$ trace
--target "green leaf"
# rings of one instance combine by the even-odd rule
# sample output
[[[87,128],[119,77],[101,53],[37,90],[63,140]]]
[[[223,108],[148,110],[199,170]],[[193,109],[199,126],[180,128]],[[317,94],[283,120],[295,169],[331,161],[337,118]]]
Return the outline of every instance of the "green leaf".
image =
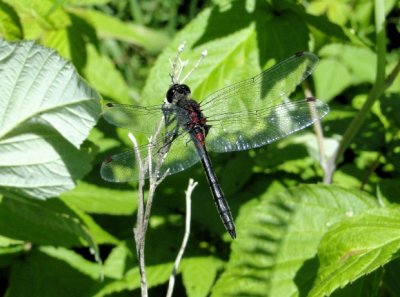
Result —
[[[110,294],[119,292],[127,290],[134,290],[140,288],[140,276],[138,266],[128,270],[123,279],[119,280],[112,281],[98,285],[92,290],[92,294],[89,296],[98,297],[107,296]],[[148,289],[164,283],[168,280],[170,275],[172,271],[173,263],[162,263],[164,264],[152,265],[146,267],[146,273],[148,284]]]
[[[200,57],[200,53],[204,50],[208,51],[207,56],[189,78],[187,82],[193,92],[193,97],[200,100],[211,92],[229,84],[248,78],[271,66],[277,62],[292,55],[296,52],[307,49],[308,35],[308,30],[304,21],[290,11],[285,11],[277,16],[273,10],[259,2],[253,12],[248,12],[240,1],[234,2],[229,10],[219,11],[217,7],[206,9],[201,13],[177,35],[172,43],[159,57],[156,64],[152,69],[143,91],[143,105],[148,105],[160,104],[170,83],[170,66],[169,59],[173,59],[176,55],[178,46],[186,40],[186,49],[180,57],[184,60],[190,60],[192,64],[186,67],[190,69]],[[294,27],[298,29],[292,36],[289,29]],[[280,38],[284,38],[283,42]]]
[[[228,163],[225,163],[221,171],[220,178],[222,187],[226,196],[230,196],[230,195],[235,193],[239,190],[251,179],[252,173],[252,163],[247,153],[240,153],[235,155],[232,154],[231,159]],[[240,174],[237,173],[240,172]]]
[[[92,286],[99,282],[99,268],[97,264],[87,261],[83,257],[63,248],[43,247],[38,250],[34,249],[27,254],[12,266],[7,293],[8,296],[24,296],[37,297],[56,296],[60,297],[81,296],[90,296],[89,291]]]
[[[310,185],[290,189],[285,192],[265,198],[252,207],[241,213],[237,221],[237,238],[232,245],[232,254],[226,270],[213,288],[213,296],[235,295],[260,296],[296,296],[300,294],[306,297],[316,276],[318,261],[316,255],[319,242],[322,237],[333,224],[347,217],[359,214],[373,208],[377,208],[378,204],[374,198],[361,192],[346,190],[339,187]]]
[[[82,222],[82,223],[85,227],[90,235],[91,240],[97,244],[118,244],[119,240],[105,230],[99,225],[96,222],[92,217],[86,214],[80,210],[75,208],[68,204],[68,205],[76,214]],[[98,252],[97,248],[92,251]]]
[[[376,54],[370,49],[366,47],[360,47],[342,44],[331,44],[324,47],[320,50],[320,55],[325,57],[328,56],[336,59],[340,63],[346,66],[352,76],[351,84],[355,85],[366,82],[373,83],[375,79],[376,63]]]
[[[17,40],[22,38],[22,29],[20,21],[17,14],[16,13],[13,9],[12,7],[7,4],[0,1],[0,36],[3,37],[8,40]]]
[[[14,239],[3,236],[0,235],[0,247],[9,247],[9,246],[22,244],[25,242],[18,240]]]
[[[318,253],[320,264],[318,272],[318,278],[308,296],[319,296],[328,295],[340,287],[352,282],[364,275],[372,272],[397,257],[400,249],[400,207],[392,208],[374,209],[362,214],[343,221],[332,227],[322,239]]]
[[[127,243],[124,242],[112,249],[111,253],[107,258],[105,262],[103,271],[105,276],[109,278],[118,279],[122,279],[126,271],[129,267],[128,265],[132,262],[132,260],[135,256],[132,255],[130,250],[127,247]],[[129,244],[132,244],[132,241],[129,241]],[[131,262],[127,262],[130,258]]]
[[[99,116],[101,109],[98,95],[83,82],[76,73],[72,65],[61,58],[52,50],[36,45],[32,42],[8,43],[0,39],[0,71],[2,75],[2,87],[0,91],[0,152],[2,156],[0,163],[0,172],[2,176],[0,186],[7,187],[6,191],[26,195],[43,199],[56,196],[62,192],[73,188],[75,179],[82,177],[89,169],[89,159],[87,153],[78,150]]]
[[[99,187],[98,186],[80,181],[74,190],[62,194],[61,199],[66,202],[73,205],[86,212],[100,214],[123,215],[131,215],[136,210],[137,204],[136,193],[133,191],[112,190]]]
[[[222,267],[222,261],[218,259],[210,257],[191,257],[183,260],[181,264],[181,269],[182,273],[183,283],[185,287],[187,295],[191,297],[202,297],[208,296],[211,287],[215,280],[217,273]]]
[[[129,99],[129,89],[121,74],[118,72],[110,58],[104,55],[101,55],[97,50],[92,44],[87,44],[87,61],[85,66],[82,71],[87,79],[92,85],[96,86],[97,90],[103,94],[114,99],[115,101],[123,103],[131,103]],[[107,79],[104,79],[104,74],[107,73]]]
[[[332,22],[344,25],[350,16],[351,12],[352,12],[350,4],[346,1],[338,1],[332,2],[328,0],[316,0],[308,5],[307,10],[312,14],[326,14],[327,16]]]
[[[322,59],[314,73],[315,88],[316,96],[319,98],[323,98],[328,101],[340,94],[345,89],[350,86],[351,82],[351,75],[347,68],[344,65],[333,59]],[[335,83],[331,83],[334,79]]]
[[[69,8],[70,12],[80,17],[90,23],[95,29],[99,38],[111,38],[130,43],[140,46],[151,52],[158,52],[162,49],[169,43],[169,39],[167,35],[160,31],[158,31],[132,23],[123,22],[113,17],[95,10],[83,9]]]
[[[103,5],[108,3],[112,1],[110,0],[59,0],[66,4],[77,5]]]
[[[31,23],[31,21],[35,21],[42,29],[47,30],[55,30],[64,28],[70,24],[70,20],[68,15],[61,5],[61,1],[45,0],[20,0],[16,1],[12,0],[2,0],[5,2],[14,7],[14,8],[18,13],[23,20],[24,32],[25,29],[29,30],[29,26]]]
[[[74,246],[92,245],[91,235],[88,233],[87,228],[77,214],[67,206],[59,200],[54,199],[43,201],[26,198],[9,198],[3,197],[0,201],[0,234],[15,239],[25,240],[36,244],[49,245]]]

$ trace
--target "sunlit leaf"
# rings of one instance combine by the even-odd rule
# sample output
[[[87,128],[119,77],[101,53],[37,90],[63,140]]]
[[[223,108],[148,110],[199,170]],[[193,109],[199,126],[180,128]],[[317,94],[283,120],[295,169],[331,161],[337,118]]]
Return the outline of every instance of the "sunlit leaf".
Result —
[[[295,188],[263,200],[254,207],[241,214],[237,221],[237,240],[233,241],[231,258],[227,268],[213,289],[213,296],[229,295],[230,294],[242,296],[296,296],[301,292],[306,295],[310,289],[316,277],[316,271],[318,267],[317,250],[319,242],[330,226],[350,216],[360,214],[368,210],[378,207],[378,203],[371,197],[361,192],[346,190],[338,187],[316,186],[305,186]]]
[[[16,262],[11,271],[7,293],[10,296],[29,296],[33,297],[52,296],[66,297],[75,296],[90,296],[89,293],[92,286],[99,282],[99,266],[95,263],[89,261],[72,251],[63,248],[43,247],[39,249],[30,251],[23,260]]]
[[[88,172],[90,166],[87,152],[89,148],[79,151],[80,146],[97,120],[101,109],[100,101],[96,92],[87,86],[76,73],[72,65],[58,56],[54,51],[36,45],[32,42],[8,43],[0,39],[0,70],[2,77],[2,87],[0,91],[0,152],[2,156],[0,163],[0,173],[2,177],[0,184],[8,192],[13,192],[43,199],[56,196],[60,193],[74,187],[74,180],[81,177]]]
[[[332,227],[322,239],[318,252],[320,263],[317,279],[309,295],[313,297],[331,294],[335,290],[377,269],[398,256],[396,255],[400,249],[400,208],[383,208],[372,210],[339,223]]]
[[[22,29],[20,21],[17,14],[16,13],[13,9],[12,7],[7,4],[0,1],[0,36],[7,39],[8,40],[16,40],[21,38],[22,36]]]
[[[203,297],[208,296],[211,287],[215,280],[218,270],[222,267],[222,262],[217,259],[209,257],[193,257],[185,259],[181,266],[183,282],[188,296],[195,297]]]

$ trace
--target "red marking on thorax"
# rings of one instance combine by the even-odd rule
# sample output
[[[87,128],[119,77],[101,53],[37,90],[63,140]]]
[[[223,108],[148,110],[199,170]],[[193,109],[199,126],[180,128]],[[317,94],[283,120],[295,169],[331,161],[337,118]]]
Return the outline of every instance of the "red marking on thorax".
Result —
[[[194,130],[194,135],[199,144],[203,145],[204,147],[205,143],[205,132],[204,127],[206,124],[207,119],[204,117],[202,117],[201,112],[197,105],[193,104],[192,104],[187,107],[188,115],[190,119],[188,123],[187,128],[191,130]]]
[[[195,134],[196,139],[198,140],[200,144],[204,146],[205,144],[205,139],[204,134],[202,130],[201,130]]]

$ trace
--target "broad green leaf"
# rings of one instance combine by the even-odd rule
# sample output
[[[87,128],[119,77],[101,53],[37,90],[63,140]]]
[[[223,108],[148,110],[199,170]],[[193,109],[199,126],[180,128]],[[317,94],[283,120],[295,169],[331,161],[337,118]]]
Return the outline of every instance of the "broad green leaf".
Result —
[[[1,122],[0,137],[10,134],[15,129],[34,124],[40,124],[57,130],[61,135],[75,146],[79,147],[98,118],[101,108],[98,95],[83,82],[76,73],[72,65],[62,59],[52,50],[36,45],[32,42],[8,43],[0,39],[0,58],[3,86],[0,93],[1,104],[0,117]]]
[[[342,44],[329,44],[321,49],[319,53],[323,57],[329,57],[333,58],[338,62],[346,67],[351,74],[351,84],[354,85],[367,82],[370,83],[374,82],[375,78],[376,64],[376,54],[370,49],[366,47],[360,47]]]
[[[400,207],[395,208],[390,208],[374,209],[340,222],[333,226],[322,239],[318,252],[320,266],[318,270],[318,275],[313,287],[308,296],[313,297],[329,295],[338,288],[343,287],[347,284],[352,282],[364,275],[372,272],[397,257],[400,249]]]
[[[115,101],[123,103],[130,103],[129,96],[129,89],[121,74],[116,70],[115,66],[109,57],[100,54],[97,50],[94,45],[88,43],[87,48],[87,59],[85,67],[83,68],[83,72],[86,78],[91,84],[91,85],[96,86],[96,89],[103,94],[114,99]],[[105,79],[105,74],[107,75]]]
[[[7,293],[8,296],[52,297],[51,296],[65,297],[78,296],[90,296],[89,291],[93,285],[99,282],[99,268],[97,264],[88,261],[76,253],[62,248],[46,247],[42,247],[38,249],[33,249],[12,266]]]
[[[221,185],[224,190],[224,195],[229,196],[235,193],[239,190],[251,179],[252,173],[252,163],[247,153],[240,153],[236,155],[232,155],[232,160],[225,164],[221,171],[220,175]],[[240,172],[240,174],[236,173]]]
[[[61,247],[48,246],[40,247],[40,251],[47,255],[64,262],[68,263],[72,267],[83,274],[95,280],[100,278],[101,272],[101,267],[96,263],[89,261],[82,256],[71,250]]]
[[[347,68],[344,65],[333,59],[324,59],[320,61],[314,75],[316,96],[319,98],[323,98],[326,100],[330,100],[341,93],[344,90],[351,85],[351,75]],[[333,79],[336,83],[332,84]]]
[[[133,191],[125,191],[108,189],[80,181],[75,189],[69,192],[64,193],[60,196],[62,200],[71,204],[88,213],[104,214],[117,215],[131,215],[136,210],[137,202],[136,193]]]
[[[58,56],[54,51],[36,45],[32,42],[8,43],[0,38],[0,70],[2,74],[2,87],[0,91],[0,153],[2,157],[0,164],[0,173],[2,177],[0,184],[7,191],[43,199],[56,196],[61,193],[74,187],[74,180],[83,176],[90,168],[87,152],[78,150],[84,140],[96,122],[101,110],[99,96],[83,82],[76,73],[73,66]]]
[[[13,239],[3,236],[0,235],[0,268],[4,267],[8,267],[10,266],[19,258],[25,253],[26,244],[22,241]]]
[[[104,263],[104,267],[103,270],[105,277],[115,279],[122,279],[125,273],[130,267],[130,265],[134,260],[137,264],[136,255],[132,255],[131,251],[127,247],[127,243],[124,242],[114,248],[113,248],[111,252]],[[132,241],[128,241],[128,244],[132,244]]]
[[[217,273],[222,267],[222,261],[218,259],[210,257],[190,257],[182,261],[181,267],[183,282],[187,295],[191,297],[202,297],[208,296],[211,287],[215,280]]]
[[[17,40],[22,38],[22,29],[20,21],[17,14],[16,13],[11,6],[1,1],[0,2],[0,37],[2,37],[8,40]]]
[[[110,0],[58,0],[61,1],[65,4],[78,5],[84,6],[85,5],[101,5],[106,4],[112,1]]]
[[[67,203],[68,207],[70,207],[76,214],[83,223],[84,226],[87,231],[90,235],[92,240],[97,244],[118,244],[119,240],[114,236],[104,229],[90,216],[86,214],[82,211],[72,206]]]
[[[64,58],[70,60],[72,60],[71,48],[72,48],[70,43],[68,34],[68,30],[66,28],[64,29],[55,30],[44,32],[42,35],[41,39],[41,43],[42,45],[56,50],[58,54],[62,56]]]
[[[267,172],[273,172],[277,170],[284,171],[291,174],[295,174],[304,180],[315,177],[316,173],[315,164],[318,164],[319,158],[316,136],[309,131],[304,131],[290,136],[271,144],[264,148],[256,152],[255,161],[262,171]],[[337,147],[334,141],[329,139],[325,139],[325,142],[331,144],[330,146],[326,147],[326,153],[329,157],[330,149]],[[311,128],[306,129],[311,131]]]
[[[317,0],[311,2],[307,7],[307,11],[312,14],[316,14],[318,15],[322,14],[326,14],[329,20],[335,23],[342,25],[346,23],[352,12],[350,4],[348,1],[334,1],[334,2],[327,0]]]
[[[206,9],[181,31],[176,36],[173,42],[159,57],[149,76],[143,91],[143,105],[149,105],[160,104],[171,82],[169,75],[171,71],[169,60],[176,56],[178,46],[186,40],[186,49],[180,57],[184,60],[190,60],[191,64],[187,66],[182,77],[187,73],[199,58],[202,51],[207,50],[208,54],[199,66],[191,75],[186,83],[190,86],[194,98],[200,100],[211,92],[229,84],[248,78],[259,73],[261,69],[267,68],[277,62],[292,55],[296,52],[307,49],[308,31],[305,22],[288,10],[278,16],[271,10],[259,1],[260,8],[256,8],[252,13],[247,11],[240,1],[233,2],[229,10],[219,11],[217,7]],[[298,29],[295,35],[291,35],[289,27]],[[274,49],[276,44],[281,44],[281,47]],[[279,39],[285,37],[284,41]],[[230,26],[226,26],[229,22]]]
[[[90,296],[96,297],[109,296],[110,294],[128,290],[134,290],[140,288],[140,276],[138,266],[128,270],[123,279],[112,281],[97,285],[92,291]],[[172,271],[173,263],[162,263],[164,264],[150,265],[146,267],[146,272],[148,284],[148,287],[151,288],[164,283],[167,282]]]
[[[59,200],[53,199],[45,201],[34,200],[27,198],[9,198],[3,197],[0,201],[0,234],[12,238],[31,242],[35,244],[48,245],[75,246],[90,245],[92,249],[96,249],[92,239],[84,223],[76,213]]]
[[[0,235],[0,247],[7,247],[13,245],[17,245],[25,243],[23,241],[10,238],[3,236]]]
[[[113,17],[95,10],[83,9],[69,8],[70,12],[82,18],[91,24],[95,29],[99,38],[112,38],[131,43],[144,48],[152,52],[158,52],[164,48],[169,41],[168,36],[164,33],[132,23],[123,22]]]
[[[15,8],[20,16],[24,20],[22,23],[24,27],[24,32],[27,28],[29,31],[29,25],[31,21],[35,21],[43,30],[55,30],[64,28],[70,24],[69,16],[63,8],[60,1],[46,0],[33,0],[20,0],[16,1],[12,0],[2,0]]]
[[[318,266],[317,249],[321,238],[332,225],[348,217],[360,214],[374,208],[378,208],[378,203],[373,197],[358,191],[352,191],[333,186],[320,186],[312,185],[293,188],[281,193],[262,199],[260,203],[242,212],[237,220],[237,238],[232,245],[232,253],[226,270],[213,288],[213,296],[224,296],[228,295],[243,296],[306,296],[316,276]]]

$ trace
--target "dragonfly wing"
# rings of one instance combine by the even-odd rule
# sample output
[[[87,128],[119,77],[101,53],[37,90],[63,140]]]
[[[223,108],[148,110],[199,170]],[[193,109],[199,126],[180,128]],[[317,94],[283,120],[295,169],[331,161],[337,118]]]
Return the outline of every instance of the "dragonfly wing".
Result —
[[[185,132],[173,141],[171,146],[161,167],[160,174],[161,175],[168,171],[167,175],[174,174],[178,172],[182,171],[190,167],[199,161],[200,157],[196,150],[193,142],[190,137],[190,133]]]
[[[116,126],[143,133],[151,135],[156,131],[156,128],[162,118],[162,113],[161,106],[144,107],[113,103],[108,103],[103,106],[103,116],[106,120],[108,122]]]
[[[105,180],[111,182],[126,182],[140,179],[139,178],[139,168],[135,152],[131,149],[115,155],[109,157],[103,161],[100,171],[101,177]],[[138,148],[140,155],[145,157],[147,156],[148,146],[143,146]],[[147,178],[147,173],[144,177]]]
[[[171,175],[186,169],[199,161],[200,158],[196,151],[188,133],[184,132],[176,136],[174,135],[171,139],[171,134],[166,137],[168,138],[159,137],[157,141],[137,148],[140,154],[141,159],[144,160],[148,157],[150,151],[152,155],[152,168],[154,169],[157,161],[160,157],[160,152],[164,152],[167,151],[164,162],[160,168],[159,176],[165,175]],[[139,178],[139,168],[136,156],[135,151],[131,149],[108,158],[103,163],[101,167],[101,175],[103,179],[113,182],[126,182],[140,179]],[[147,170],[143,173],[145,179],[149,178],[149,173]]]
[[[224,152],[246,150],[262,146],[275,141],[304,128],[312,124],[319,119],[325,116],[329,111],[329,106],[325,103],[319,100],[311,98],[292,102],[288,102],[277,106],[260,109],[256,111],[252,111],[237,113],[227,113],[209,119],[207,122],[211,127],[206,138],[206,143],[210,151],[219,152]]]
[[[318,62],[318,57],[311,53],[303,52],[295,55],[285,60],[249,79],[242,81],[221,89],[211,94],[204,99],[201,104],[202,110],[207,117],[213,117],[213,116],[227,111],[234,112],[245,110],[258,110],[258,109],[279,104],[290,95],[299,84],[312,73]]]

